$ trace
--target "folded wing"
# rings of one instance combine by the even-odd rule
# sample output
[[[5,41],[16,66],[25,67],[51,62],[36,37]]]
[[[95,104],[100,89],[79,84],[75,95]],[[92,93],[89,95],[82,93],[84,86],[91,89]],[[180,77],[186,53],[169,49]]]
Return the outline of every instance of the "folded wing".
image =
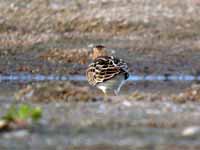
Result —
[[[128,77],[128,67],[126,63],[121,59],[116,58],[112,56],[111,57],[107,56],[102,56],[97,58],[96,58],[92,64],[90,64],[86,72],[86,75],[90,84],[92,85],[96,85],[97,84],[105,81],[108,80],[121,73],[124,73],[125,75],[125,79],[129,78]]]

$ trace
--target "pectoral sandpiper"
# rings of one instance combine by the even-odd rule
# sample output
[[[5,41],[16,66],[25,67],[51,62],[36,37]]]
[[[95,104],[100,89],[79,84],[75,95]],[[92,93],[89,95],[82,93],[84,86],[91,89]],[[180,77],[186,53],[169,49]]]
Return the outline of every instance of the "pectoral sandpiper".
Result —
[[[129,76],[128,68],[127,63],[126,64],[123,60],[113,56],[108,56],[108,52],[105,48],[105,47],[101,45],[98,45],[92,48],[92,54],[93,62],[89,65],[87,70],[86,71],[86,76],[89,83],[89,84],[98,88],[104,92],[105,96],[109,93],[111,92],[116,95],[119,93],[121,87],[128,78]]]

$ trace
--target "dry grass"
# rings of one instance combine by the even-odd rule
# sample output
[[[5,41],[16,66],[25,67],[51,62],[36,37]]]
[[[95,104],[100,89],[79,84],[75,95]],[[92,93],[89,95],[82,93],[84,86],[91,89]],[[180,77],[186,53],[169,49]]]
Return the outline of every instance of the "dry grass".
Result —
[[[147,93],[136,91],[127,96],[127,99],[131,101],[136,101],[134,100],[139,101],[143,101],[143,100],[147,101],[151,101],[162,100],[162,96],[159,95],[159,93]]]
[[[16,0],[15,2],[9,1],[0,2],[0,54],[1,58],[9,56],[15,56],[20,53],[21,55],[25,52],[39,51],[41,57],[36,57],[35,61],[47,61],[53,64],[58,63],[78,63],[83,64],[87,63],[88,53],[84,50],[77,50],[84,47],[91,43],[104,43],[113,48],[118,48],[117,55],[125,59],[131,66],[129,70],[138,73],[144,73],[137,70],[143,70],[144,67],[151,67],[151,73],[176,72],[190,73],[199,68],[199,62],[197,58],[200,48],[199,40],[200,36],[200,21],[199,17],[200,13],[199,5],[195,2],[186,0],[181,1],[177,0],[173,1],[167,0],[168,1],[157,0],[149,2],[142,0],[127,1],[121,2],[120,0],[110,1],[92,1],[79,0],[73,1],[25,0]],[[77,70],[71,72],[82,73],[84,69],[83,68],[81,71]],[[16,62],[8,62],[13,65]],[[79,55],[74,55],[77,51]]]
[[[89,88],[86,86],[77,86],[69,82],[65,83],[61,82],[63,83],[55,82],[57,83],[42,83],[34,85],[29,85],[21,90],[15,94],[15,98],[18,100],[29,100],[37,102],[42,102],[61,101],[71,102],[84,101],[93,101],[97,100],[97,98],[89,92]]]
[[[70,50],[66,49],[61,49],[53,48],[55,49],[51,49],[46,51],[39,56],[41,59],[49,61],[53,63],[74,63],[87,64],[89,59],[90,59],[90,57],[87,49],[74,49]]]
[[[146,29],[151,29],[157,31],[163,31],[164,28],[169,28],[168,33],[164,33],[160,35],[166,38],[182,38],[189,37],[197,33],[191,31],[199,31],[198,24],[199,26],[199,21],[198,16],[200,13],[197,5],[192,2],[185,1],[187,0],[171,2],[170,0],[166,1],[156,0],[156,2],[148,3],[148,4],[143,1],[134,1],[121,3],[121,1],[94,1],[91,3],[90,1],[78,0],[70,2],[66,1],[59,2],[44,0],[33,0],[29,1],[25,0],[17,0],[14,2],[0,2],[0,15],[2,18],[0,21],[0,32],[11,32],[16,31],[32,33],[47,32],[69,32],[73,31],[90,32],[109,32],[113,34],[128,34],[131,32],[142,32]],[[177,30],[179,35],[174,32],[170,32],[170,30]],[[178,30],[182,27],[184,28],[180,33]],[[185,30],[186,27],[190,28],[192,30]]]
[[[171,98],[172,100],[179,103],[183,103],[191,101],[196,102],[200,101],[200,86],[198,85],[192,85],[192,86],[184,91],[177,95],[172,95]]]

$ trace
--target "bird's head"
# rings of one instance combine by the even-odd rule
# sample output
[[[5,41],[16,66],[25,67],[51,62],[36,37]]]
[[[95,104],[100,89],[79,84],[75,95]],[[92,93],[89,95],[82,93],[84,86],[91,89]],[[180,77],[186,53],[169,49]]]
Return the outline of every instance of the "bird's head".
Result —
[[[92,46],[88,46],[91,48],[90,53],[92,55],[90,55],[93,60],[94,60],[98,57],[103,56],[108,56],[114,54],[112,53],[116,53],[112,50],[112,51],[107,49],[102,45],[94,45],[96,46],[90,45]]]

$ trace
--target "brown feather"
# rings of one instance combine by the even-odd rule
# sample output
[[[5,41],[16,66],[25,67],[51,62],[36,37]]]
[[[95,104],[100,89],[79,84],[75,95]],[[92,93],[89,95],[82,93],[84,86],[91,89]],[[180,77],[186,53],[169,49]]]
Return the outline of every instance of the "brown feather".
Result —
[[[125,73],[123,74],[127,76],[128,72],[128,69],[127,64],[120,59],[116,58],[112,56],[111,57],[107,56],[99,56],[101,57],[97,57],[91,65],[90,63],[88,70],[87,68],[86,74],[88,81],[91,85],[95,85],[99,83],[103,82],[112,78],[121,73]],[[126,76],[125,79],[127,79]]]

